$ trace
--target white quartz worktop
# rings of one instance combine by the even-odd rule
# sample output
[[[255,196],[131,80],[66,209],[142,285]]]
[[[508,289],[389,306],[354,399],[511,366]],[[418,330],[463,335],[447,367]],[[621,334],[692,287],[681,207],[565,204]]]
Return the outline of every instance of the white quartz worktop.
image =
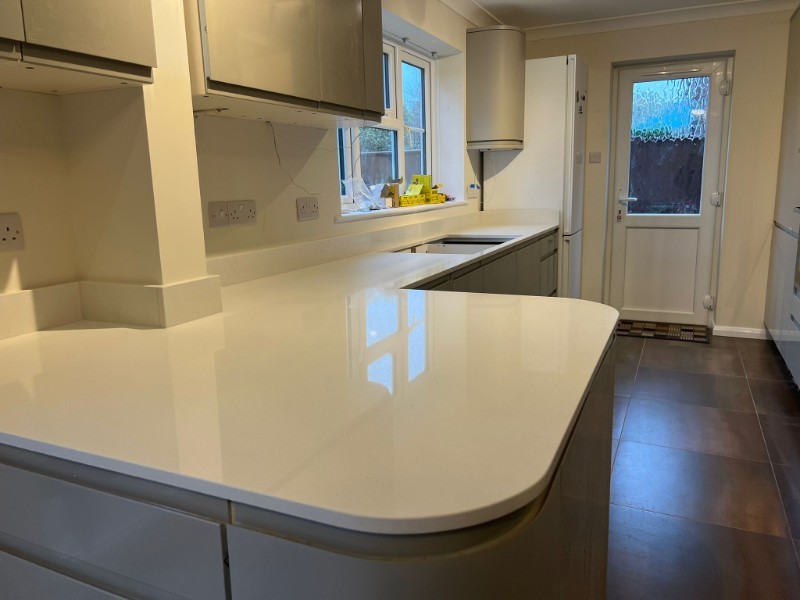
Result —
[[[140,329],[86,322],[0,341],[0,442],[348,529],[397,534],[442,531],[469,526],[501,516],[537,498],[545,489],[617,319],[617,311],[599,304],[567,299],[402,290],[398,287],[459,267],[475,257],[390,253],[376,253],[224,288],[224,313],[168,329]],[[470,234],[534,236],[553,226],[478,227]]]

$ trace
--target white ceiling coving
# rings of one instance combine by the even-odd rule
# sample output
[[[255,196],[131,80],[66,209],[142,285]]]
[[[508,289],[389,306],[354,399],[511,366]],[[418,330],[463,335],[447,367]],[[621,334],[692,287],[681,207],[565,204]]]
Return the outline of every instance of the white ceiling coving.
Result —
[[[525,29],[532,29],[619,19],[662,13],[686,12],[701,9],[716,8],[749,9],[748,12],[768,12],[772,10],[785,10],[790,2],[779,0],[727,0],[443,0],[443,2],[470,20],[479,25],[494,23],[516,26]]]

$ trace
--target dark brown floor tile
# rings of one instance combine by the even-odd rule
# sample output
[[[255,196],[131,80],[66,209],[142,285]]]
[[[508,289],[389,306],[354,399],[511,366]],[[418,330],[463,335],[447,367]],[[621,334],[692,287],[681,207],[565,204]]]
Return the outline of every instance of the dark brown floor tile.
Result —
[[[620,507],[612,506],[610,513],[610,526],[607,598],[615,600],[642,599],[701,599],[705,600],[786,599],[800,598],[800,574],[790,540],[763,535]]]
[[[756,409],[759,413],[796,418],[800,418],[800,393],[794,383],[789,381],[750,379],[749,383]]]
[[[615,366],[615,387],[614,394],[620,396],[630,396],[637,371],[636,365],[619,364]]]
[[[640,363],[640,367],[647,367],[722,375],[737,376],[744,376],[744,371],[738,350],[729,347],[719,348],[704,344],[655,340],[646,340]]]
[[[630,400],[622,436],[623,440],[707,453],[736,458],[769,462],[758,420],[755,414],[723,410],[709,407],[675,403],[652,399],[642,399],[634,397]]]
[[[711,348],[715,349],[734,350],[738,349],[737,338],[732,337],[718,336],[712,336],[709,345]]]
[[[786,524],[770,464],[630,442],[622,440],[619,447],[612,477],[611,500],[614,504],[626,506],[776,536],[786,536]]]
[[[778,351],[774,341],[769,340],[742,338],[735,338],[737,346],[742,353],[752,354],[755,353],[763,353],[767,354],[778,355]]]
[[[737,339],[737,341],[747,376],[752,378],[782,380],[791,381],[791,376],[773,342],[765,340]]]
[[[619,439],[621,435],[625,419],[629,401],[630,399],[625,396],[615,396],[614,403],[613,425],[612,438],[615,439]]]
[[[634,397],[645,397],[689,404],[695,404],[730,410],[753,412],[753,405],[747,380],[743,377],[736,377],[642,367],[638,370],[632,393]]]
[[[759,415],[771,461],[778,464],[800,466],[800,420],[766,415]]]
[[[791,467],[779,465],[774,465],[776,477],[789,524],[790,530],[794,538],[800,539],[800,467]]]
[[[616,356],[615,360],[617,364],[629,364],[638,365],[644,344],[644,339],[624,336],[617,336],[615,343]]]

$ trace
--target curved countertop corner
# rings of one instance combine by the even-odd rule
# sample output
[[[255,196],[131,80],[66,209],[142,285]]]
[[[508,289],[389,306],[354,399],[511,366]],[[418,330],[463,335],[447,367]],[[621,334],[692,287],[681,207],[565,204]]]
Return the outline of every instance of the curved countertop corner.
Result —
[[[451,530],[493,520],[527,504],[546,490],[596,369],[611,340],[618,315],[613,308],[591,302],[553,298],[404,290],[396,288],[464,264],[465,257],[382,253],[340,261],[224,288],[224,313],[167,329],[140,329],[84,322],[0,342],[0,443],[127,474],[343,528],[373,533],[412,534]],[[537,235],[528,228],[515,228],[526,237]]]

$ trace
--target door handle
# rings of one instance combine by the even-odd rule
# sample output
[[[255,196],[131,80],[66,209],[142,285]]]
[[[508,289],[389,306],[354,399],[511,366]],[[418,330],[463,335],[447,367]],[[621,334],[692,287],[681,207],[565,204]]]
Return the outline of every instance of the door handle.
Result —
[[[621,197],[617,199],[620,204],[626,205],[630,202],[635,202],[639,199],[638,198],[632,197]]]

